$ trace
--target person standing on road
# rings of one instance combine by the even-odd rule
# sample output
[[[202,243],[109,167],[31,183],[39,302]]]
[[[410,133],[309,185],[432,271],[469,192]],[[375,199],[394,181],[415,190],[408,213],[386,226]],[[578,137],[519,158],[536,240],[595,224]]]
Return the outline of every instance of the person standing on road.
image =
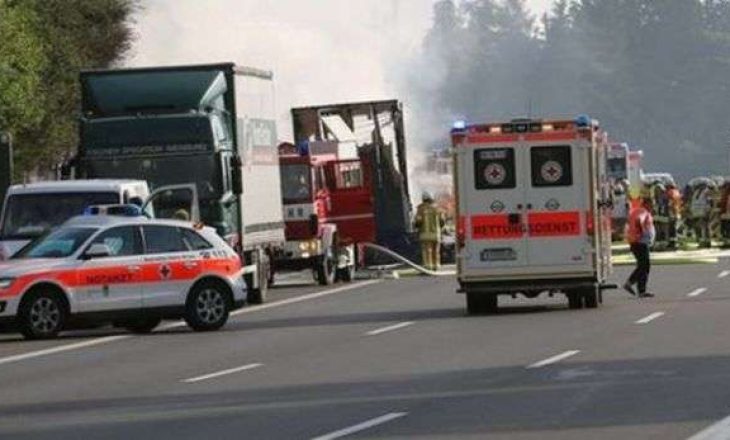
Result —
[[[443,215],[435,204],[432,196],[428,192],[424,192],[422,196],[422,203],[418,206],[415,221],[415,226],[419,233],[419,240],[421,245],[423,265],[430,270],[438,270],[440,266],[440,254],[441,230],[445,223]]]
[[[656,234],[653,219],[651,212],[651,199],[645,198],[640,206],[632,209],[629,216],[627,238],[630,245],[630,249],[636,260],[636,267],[624,285],[624,289],[631,294],[642,298],[653,297],[654,295],[646,291],[650,269],[650,248],[655,240]],[[639,291],[634,290],[634,285],[637,285]]]

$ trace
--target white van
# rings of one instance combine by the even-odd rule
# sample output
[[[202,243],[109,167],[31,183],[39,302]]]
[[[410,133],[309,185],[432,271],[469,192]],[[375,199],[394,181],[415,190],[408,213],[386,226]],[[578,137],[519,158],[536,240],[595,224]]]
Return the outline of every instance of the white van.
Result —
[[[52,181],[15,185],[8,189],[0,216],[0,260],[8,258],[29,242],[51,229],[60,225],[72,217],[82,214],[86,208],[93,205],[136,204],[141,206],[150,195],[147,182],[139,180],[102,180],[82,180]]]
[[[611,270],[611,188],[606,169],[607,137],[596,122],[586,117],[575,120],[542,121],[538,120],[516,120],[505,123],[460,126],[451,131],[455,156],[455,182],[458,222],[457,234],[458,238],[457,274],[461,292],[465,293],[468,313],[488,313],[497,311],[498,295],[523,295],[533,298],[545,292],[566,294],[571,308],[596,308],[602,299],[601,291]]]

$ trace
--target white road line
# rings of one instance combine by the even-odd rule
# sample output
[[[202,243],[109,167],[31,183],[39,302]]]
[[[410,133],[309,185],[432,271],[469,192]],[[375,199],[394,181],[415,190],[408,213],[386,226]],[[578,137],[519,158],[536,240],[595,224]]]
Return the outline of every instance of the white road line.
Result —
[[[103,337],[97,338],[82,342],[58,346],[56,347],[0,358],[0,365],[12,363],[68,351],[71,351],[133,338],[134,336],[130,334]],[[236,311],[230,314],[233,316],[265,310],[314,299],[331,295],[368,286],[382,282],[382,280],[369,280],[315,293],[300,296],[288,299],[253,307],[248,307]],[[181,321],[160,327],[160,329],[172,329],[186,326],[185,321]]]
[[[730,417],[728,417],[712,425],[689,438],[688,440],[727,440],[730,436]]]
[[[410,321],[408,322],[404,322],[389,326],[370,331],[365,334],[371,336],[380,335],[380,334],[400,329],[413,325],[415,322]]]
[[[223,376],[245,371],[254,369],[263,366],[263,364],[258,363],[254,363],[238,367],[224,370],[204,375],[186,379],[185,379],[180,382],[189,383],[194,383]]]
[[[665,312],[655,312],[641,319],[636,321],[635,323],[640,325],[647,324],[665,315]]]
[[[691,297],[696,297],[701,295],[707,291],[707,288],[698,288],[691,292],[686,296]]]
[[[327,434],[313,438],[312,440],[332,440],[340,438],[389,422],[407,415],[409,413],[390,413],[383,416],[375,418],[353,426]]]
[[[121,340],[132,338],[132,335],[118,335],[99,338],[77,343],[68,344],[46,349],[0,358],[0,365],[12,363],[43,356],[69,351],[76,350],[97,345],[105,344]]]
[[[570,350],[557,355],[535,363],[530,365],[525,368],[530,369],[534,369],[539,368],[556,363],[558,362],[576,355],[580,353],[580,350]]]
[[[730,276],[730,270],[726,270],[721,272],[720,272],[717,277],[717,278],[721,279],[727,277],[729,274]]]

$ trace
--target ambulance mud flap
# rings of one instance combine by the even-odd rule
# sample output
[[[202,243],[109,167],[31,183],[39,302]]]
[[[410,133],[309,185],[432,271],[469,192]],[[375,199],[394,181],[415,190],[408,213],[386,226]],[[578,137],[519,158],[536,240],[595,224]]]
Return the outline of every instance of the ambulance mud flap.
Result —
[[[615,290],[619,288],[620,287],[616,284],[602,284],[598,287],[601,291],[608,290]]]

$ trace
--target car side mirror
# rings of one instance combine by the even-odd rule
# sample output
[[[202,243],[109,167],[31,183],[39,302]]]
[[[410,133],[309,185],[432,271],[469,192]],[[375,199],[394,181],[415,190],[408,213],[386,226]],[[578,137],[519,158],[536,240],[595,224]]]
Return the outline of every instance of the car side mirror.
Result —
[[[112,255],[111,250],[108,245],[101,243],[96,243],[91,245],[89,249],[82,255],[85,260],[89,260],[99,258],[108,257]]]

